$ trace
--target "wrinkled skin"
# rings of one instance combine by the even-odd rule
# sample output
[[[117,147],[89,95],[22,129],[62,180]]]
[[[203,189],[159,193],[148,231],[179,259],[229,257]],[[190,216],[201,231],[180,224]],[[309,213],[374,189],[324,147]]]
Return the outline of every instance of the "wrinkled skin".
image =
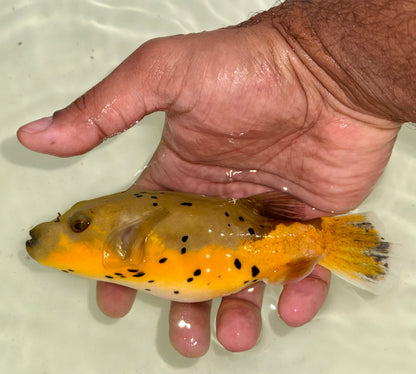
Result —
[[[328,76],[322,73],[319,81],[300,60],[277,31],[267,21],[248,27],[223,29],[211,32],[153,40],[140,47],[108,77],[68,107],[54,114],[53,120],[43,119],[21,129],[18,134],[20,141],[30,149],[59,156],[69,156],[87,152],[106,138],[126,129],[149,113],[159,110],[166,111],[166,122],[161,142],[149,165],[132,188],[167,189],[230,197],[246,196],[273,189],[284,189],[305,202],[305,211],[308,218],[326,214],[345,212],[357,206],[368,194],[387,163],[399,128],[398,124],[374,116],[351,103]],[[264,285],[258,284],[252,288],[224,298],[218,311],[216,333],[221,344],[230,351],[245,351],[255,346],[261,327],[261,307]],[[209,321],[210,302],[192,304],[172,303],[170,315],[170,338],[174,347],[185,356],[194,357],[203,355],[209,347],[210,335]],[[321,307],[328,292],[330,276],[328,271],[318,266],[310,276],[298,283],[286,285],[281,294],[278,306],[280,316],[289,326],[299,326],[311,320]],[[128,312],[134,300],[135,291],[120,286],[98,282],[97,299],[102,312],[113,317],[121,317]]]

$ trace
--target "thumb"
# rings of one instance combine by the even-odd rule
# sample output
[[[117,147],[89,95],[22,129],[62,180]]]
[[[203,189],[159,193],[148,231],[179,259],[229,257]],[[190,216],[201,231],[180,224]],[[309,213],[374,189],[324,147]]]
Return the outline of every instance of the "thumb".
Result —
[[[145,43],[130,56],[106,78],[67,107],[54,113],[53,116],[40,119],[22,126],[17,133],[19,141],[28,148],[38,152],[51,154],[63,157],[85,153],[96,146],[108,137],[115,135],[127,129],[146,115],[154,111],[166,108],[166,96],[163,100],[157,93],[160,81],[167,66],[167,60],[164,56],[163,48],[164,40],[160,39]]]

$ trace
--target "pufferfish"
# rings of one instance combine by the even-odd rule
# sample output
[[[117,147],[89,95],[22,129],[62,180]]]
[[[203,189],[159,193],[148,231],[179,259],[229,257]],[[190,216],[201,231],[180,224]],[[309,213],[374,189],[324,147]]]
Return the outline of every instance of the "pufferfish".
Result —
[[[301,202],[292,197],[278,192],[271,192],[240,199],[228,199],[167,191],[126,191],[75,204],[69,211],[50,222],[39,224],[30,231],[31,238],[26,244],[29,255],[41,264],[84,277],[116,283],[143,291],[167,299],[183,302],[199,302],[235,293],[251,284],[260,281],[273,284],[282,284],[302,280],[319,264],[357,286],[376,293],[380,282],[384,280],[389,269],[390,244],[383,239],[366,217],[360,214],[320,218],[308,221],[299,221],[303,214]]]

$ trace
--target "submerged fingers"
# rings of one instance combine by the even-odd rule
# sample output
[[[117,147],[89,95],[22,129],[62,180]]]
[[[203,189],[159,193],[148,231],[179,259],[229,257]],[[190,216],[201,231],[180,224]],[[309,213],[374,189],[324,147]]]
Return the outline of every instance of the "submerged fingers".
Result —
[[[261,330],[261,310],[265,284],[259,282],[233,295],[223,298],[217,314],[216,333],[219,341],[228,351],[239,352],[248,350],[256,346]],[[178,352],[187,357],[201,357],[208,351],[210,344],[210,319],[211,301],[197,303],[184,303],[172,302],[169,319],[170,326],[169,335],[171,343]],[[290,326],[300,326],[310,321],[320,309],[328,293],[331,272],[318,265],[308,277],[299,282],[285,285],[280,298],[278,308],[281,318]],[[134,301],[136,294],[136,290],[115,284],[103,282],[97,282],[97,304],[104,314],[114,318],[119,318],[128,313]]]
[[[169,334],[172,345],[178,352],[187,357],[198,357],[202,356],[208,351],[210,343],[210,316],[211,302],[191,303],[185,303],[171,302],[170,317],[169,316],[170,327]],[[129,312],[133,304],[137,291],[133,289],[111,283],[98,281],[96,295],[97,299],[97,303],[101,311],[106,315],[113,318],[121,318]]]
[[[224,297],[217,314],[217,337],[221,344],[228,350],[234,352],[239,352],[248,350],[254,347],[258,340],[261,330],[261,308],[265,285],[261,281],[231,296]]]
[[[216,328],[218,340],[227,350],[235,352],[245,351],[254,347],[259,337],[261,329],[261,307],[264,290],[264,284],[260,282],[231,296],[224,297],[218,311]],[[184,303],[172,302],[170,312],[170,329],[169,333],[171,342],[174,348],[183,355],[189,357],[199,357],[203,355],[208,351],[210,343],[210,318],[211,302],[191,303]]]
[[[219,342],[228,350],[234,352],[246,351],[254,347],[258,340],[261,330],[261,310],[265,284],[259,282],[233,295],[223,298],[217,314],[216,332]],[[208,351],[210,344],[210,318],[211,302],[191,303],[184,303],[172,302],[169,319],[170,325],[169,334],[171,343],[178,352],[187,357],[201,357]],[[328,293],[331,272],[318,265],[308,277],[299,282],[285,285],[280,298],[278,308],[281,318],[290,326],[297,327],[309,322],[320,309]],[[121,318],[129,312],[136,296],[136,290],[115,284],[98,281],[97,286],[97,304],[104,314],[113,318]]]
[[[119,285],[116,284],[98,281],[97,284],[96,293],[97,303],[101,311],[106,315],[113,318],[120,318],[127,314],[130,310],[132,306],[137,292],[136,290]]]
[[[169,335],[172,346],[180,353],[187,357],[198,357],[202,356],[208,351],[210,343],[210,319],[211,301],[206,302],[192,303],[186,303],[172,302],[171,305],[169,319]]]
[[[298,327],[310,321],[317,313],[322,306],[326,298],[329,288],[331,274],[328,270],[318,265],[309,276],[299,282],[286,284],[284,287],[279,300],[278,309],[280,316],[285,323],[293,327]]]

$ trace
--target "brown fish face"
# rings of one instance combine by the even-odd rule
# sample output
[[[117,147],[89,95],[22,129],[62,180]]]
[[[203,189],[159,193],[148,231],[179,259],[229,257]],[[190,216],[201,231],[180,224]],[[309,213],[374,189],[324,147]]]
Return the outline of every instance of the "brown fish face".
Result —
[[[39,224],[30,231],[30,238],[26,243],[26,250],[33,259],[42,264],[60,269],[75,269],[82,273],[88,272],[87,265],[96,271],[99,267],[105,265],[105,254],[102,248],[107,248],[105,243],[114,244],[117,249],[125,250],[125,256],[130,255],[129,245],[135,245],[133,234],[134,230],[122,231],[119,226],[123,228],[137,221],[136,217],[141,215],[140,210],[136,211],[128,204],[122,204],[125,199],[105,198],[76,203],[70,210],[51,221]],[[132,197],[133,202],[138,198]],[[113,240],[109,243],[108,237]],[[121,238],[117,237],[118,232]]]
[[[72,233],[74,239],[82,233],[89,227],[91,220],[86,214],[76,212],[73,214],[67,214],[62,215],[58,213],[58,215],[56,219],[52,221],[39,224],[32,229],[29,233],[31,238],[26,241],[26,249],[29,255],[36,261],[40,262],[56,249],[61,234],[71,235]]]

